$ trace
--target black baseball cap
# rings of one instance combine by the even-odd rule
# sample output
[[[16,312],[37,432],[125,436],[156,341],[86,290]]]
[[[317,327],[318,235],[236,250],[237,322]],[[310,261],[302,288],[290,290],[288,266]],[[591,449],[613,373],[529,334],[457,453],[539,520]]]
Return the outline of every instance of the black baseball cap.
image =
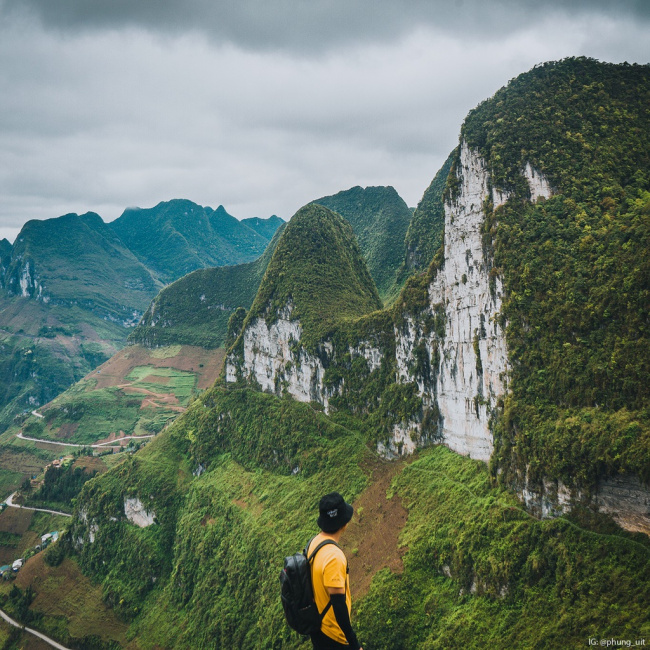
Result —
[[[337,531],[349,522],[353,515],[354,510],[352,505],[348,504],[338,492],[332,492],[322,497],[319,504],[319,509],[320,515],[317,521],[318,525],[323,532],[332,533]]]

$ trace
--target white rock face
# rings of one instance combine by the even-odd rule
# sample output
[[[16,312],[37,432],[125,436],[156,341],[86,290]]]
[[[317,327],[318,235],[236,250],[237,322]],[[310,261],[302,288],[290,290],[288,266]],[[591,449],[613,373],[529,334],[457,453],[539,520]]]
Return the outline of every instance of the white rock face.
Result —
[[[359,347],[350,347],[349,351],[352,357],[359,356],[363,356],[367,361],[370,372],[379,369],[381,366],[383,354],[379,348],[375,347],[369,342],[360,342]]]
[[[308,354],[297,344],[302,334],[302,328],[298,320],[291,320],[292,309],[290,305],[283,310],[278,319],[269,327],[264,319],[259,318],[247,327],[244,333],[244,356],[242,369],[244,376],[258,382],[264,391],[279,393],[284,389],[297,400],[303,402],[318,401],[328,410],[328,396],[323,384],[324,367],[319,358]],[[228,359],[226,369],[226,382],[236,382],[237,368],[232,359]],[[324,346],[325,353],[328,348]]]
[[[437,402],[442,422],[442,435],[445,442],[453,451],[488,462],[493,450],[492,436],[488,426],[491,409],[495,406],[497,398],[505,392],[505,380],[508,368],[505,335],[498,321],[503,291],[501,280],[497,276],[490,287],[489,263],[484,254],[480,229],[484,220],[483,203],[488,195],[489,174],[481,158],[463,142],[460,157],[460,189],[456,200],[445,205],[444,266],[429,288],[431,306],[443,305],[446,313],[446,334],[439,344],[440,363],[436,383]],[[508,196],[493,193],[494,208],[498,207]]]
[[[394,429],[392,439],[386,444],[379,442],[377,446],[378,453],[383,457],[391,460],[404,455],[410,455],[416,450],[417,446],[416,441],[418,438],[419,429],[417,423],[410,423],[406,424],[399,424]]]
[[[127,518],[130,522],[142,528],[146,527],[154,523],[155,516],[155,512],[147,510],[139,498],[126,498],[124,504],[124,511]]]
[[[566,513],[571,510],[573,501],[582,499],[582,494],[577,490],[574,495],[571,490],[561,481],[555,481],[544,479],[541,488],[537,489],[530,488],[527,479],[524,486],[518,493],[525,504],[528,510],[542,518],[548,518],[558,516]]]
[[[551,197],[552,191],[548,180],[539,172],[533,168],[528,162],[523,172],[529,184],[531,200],[534,204],[540,197],[547,199]]]
[[[614,478],[610,478],[599,483],[595,498],[600,511],[611,515],[619,525],[629,531],[640,532],[650,535],[650,488],[642,484],[637,476],[620,476]]]

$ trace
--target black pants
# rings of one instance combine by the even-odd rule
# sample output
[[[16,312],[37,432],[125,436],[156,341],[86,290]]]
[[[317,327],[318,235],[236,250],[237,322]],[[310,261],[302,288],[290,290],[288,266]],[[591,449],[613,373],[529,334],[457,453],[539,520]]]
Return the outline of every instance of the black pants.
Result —
[[[346,644],[340,644],[326,635],[321,631],[319,631],[311,635],[311,639],[314,650],[336,650],[347,649],[349,650],[350,646]]]

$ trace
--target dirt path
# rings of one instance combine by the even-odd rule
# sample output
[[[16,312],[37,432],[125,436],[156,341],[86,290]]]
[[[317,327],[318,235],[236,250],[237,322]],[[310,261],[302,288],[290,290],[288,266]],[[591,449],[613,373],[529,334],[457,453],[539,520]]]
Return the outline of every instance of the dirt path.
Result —
[[[94,448],[102,448],[108,446],[112,446],[117,447],[122,445],[115,444],[124,440],[139,439],[147,439],[155,437],[155,434],[125,436],[104,442],[91,444],[86,444],[63,442],[45,439],[38,439],[24,436],[21,431],[16,436],[16,437],[23,440],[56,445],[61,446],[68,446],[81,448],[85,447]]]
[[[13,498],[17,492],[13,492],[5,501],[8,506],[21,509],[38,511],[45,512],[52,514],[60,515],[68,517],[72,516],[71,514],[59,511],[39,508],[29,507],[16,504],[13,503]]]
[[[408,514],[397,494],[388,500],[386,494],[395,475],[402,471],[408,461],[384,461],[377,459],[369,468],[372,475],[370,485],[354,503],[355,515],[342,541],[349,559],[351,589],[356,599],[366,594],[375,573],[384,568],[388,568],[395,573],[401,573],[403,569],[402,557],[408,549],[399,545],[399,535],[406,522]]]

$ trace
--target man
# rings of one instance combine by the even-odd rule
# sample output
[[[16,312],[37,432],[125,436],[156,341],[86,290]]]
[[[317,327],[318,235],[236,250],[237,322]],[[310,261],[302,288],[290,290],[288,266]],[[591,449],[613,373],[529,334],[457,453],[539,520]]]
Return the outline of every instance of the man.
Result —
[[[324,540],[333,540],[335,544],[326,544],[317,552],[312,561],[312,581],[315,601],[319,611],[324,614],[320,631],[310,635],[314,650],[362,650],[350,623],[351,600],[347,562],[344,552],[338,545],[341,537],[353,515],[353,507],[345,501],[339,493],[333,492],[320,499],[318,525],[322,532],[309,543],[308,556]]]

